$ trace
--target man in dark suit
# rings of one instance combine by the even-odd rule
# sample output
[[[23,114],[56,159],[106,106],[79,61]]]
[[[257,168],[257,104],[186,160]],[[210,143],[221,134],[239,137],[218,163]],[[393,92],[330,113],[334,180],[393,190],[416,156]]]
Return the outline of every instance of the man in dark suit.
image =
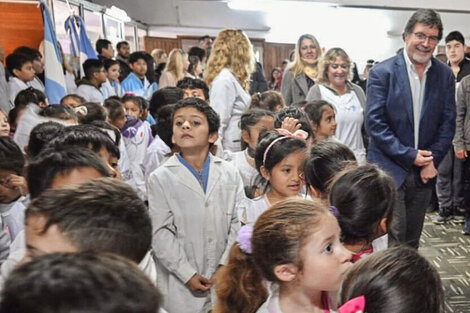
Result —
[[[405,46],[403,52],[373,67],[370,72],[367,89],[367,101],[366,128],[370,137],[368,160],[377,164],[394,178],[397,186],[397,198],[390,232],[393,238],[412,247],[418,248],[425,215],[425,210],[430,200],[434,179],[437,174],[437,167],[451,146],[455,130],[455,84],[453,75],[449,67],[431,56],[442,35],[443,28],[439,14],[430,9],[420,9],[413,14],[407,24],[403,35]]]

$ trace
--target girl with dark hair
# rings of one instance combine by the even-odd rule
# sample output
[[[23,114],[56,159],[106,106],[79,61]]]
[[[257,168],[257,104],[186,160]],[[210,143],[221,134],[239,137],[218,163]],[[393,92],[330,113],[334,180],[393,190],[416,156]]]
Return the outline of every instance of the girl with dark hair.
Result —
[[[254,224],[258,217],[272,205],[289,197],[296,196],[299,194],[303,185],[301,178],[301,173],[305,152],[306,145],[305,140],[297,137],[285,130],[279,129],[279,130],[266,132],[259,138],[255,153],[255,165],[260,175],[258,185],[264,186],[264,194],[252,200],[247,200],[244,207],[239,213],[241,222],[245,224]]]
[[[328,187],[335,175],[342,170],[349,164],[356,164],[356,160],[352,151],[346,146],[338,142],[321,141],[313,144],[310,149],[305,159],[303,173],[308,192],[314,198],[320,199],[325,203],[327,203],[328,193]]]
[[[419,312],[434,313],[444,313],[444,293],[439,274],[432,264],[428,261],[415,250],[403,247],[397,247],[378,252],[356,263],[346,275],[343,281],[339,296],[340,305],[359,297],[363,297],[364,304],[357,309],[362,312],[385,313],[415,313]]]
[[[278,92],[273,90],[269,90],[262,93],[254,93],[251,97],[250,109],[258,108],[268,110],[275,113],[278,112],[285,107],[285,104],[281,94]]]
[[[279,86],[279,82],[282,74],[281,73],[281,69],[278,67],[276,67],[272,69],[271,74],[269,85],[269,89],[279,91],[278,86]]]
[[[245,187],[245,192],[249,198],[253,198],[258,193],[262,187],[256,184],[256,178],[258,175],[254,159],[256,146],[260,135],[267,131],[273,130],[274,126],[274,115],[272,112],[264,110],[250,110],[242,114],[240,122],[240,127],[242,131],[242,151],[237,152],[225,151],[225,159],[230,161],[239,171]]]
[[[336,130],[335,108],[329,103],[325,101],[321,100],[315,100],[307,103],[304,107],[305,112],[309,117],[312,128],[314,135],[314,141],[316,142],[324,140],[335,141],[337,140],[334,137]]]
[[[341,240],[347,249],[354,253],[352,260],[354,262],[364,256],[374,252],[386,249],[388,246],[388,238],[387,233],[388,229],[391,224],[396,188],[393,179],[383,171],[379,169],[376,165],[370,164],[358,167],[354,166],[348,168],[339,173],[332,183],[329,198],[330,205],[338,220],[341,230]]]
[[[120,70],[120,62],[112,59],[106,59],[104,62],[104,67],[106,72],[107,80],[105,83],[103,83],[101,88],[107,90],[107,97],[115,95],[121,97],[125,94],[120,83],[119,79],[121,71]]]

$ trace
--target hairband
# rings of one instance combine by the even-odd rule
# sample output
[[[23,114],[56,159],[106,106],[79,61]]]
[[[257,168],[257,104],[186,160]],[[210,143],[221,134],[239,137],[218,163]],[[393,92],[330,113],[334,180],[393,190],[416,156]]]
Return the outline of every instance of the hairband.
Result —
[[[280,134],[284,136],[282,137],[277,138],[270,143],[266,149],[263,155],[263,163],[261,164],[265,165],[266,159],[269,151],[272,147],[275,144],[279,141],[289,138],[296,138],[300,139],[305,140],[308,138],[308,133],[303,130],[299,129],[292,133],[289,131],[285,129],[281,128],[275,130]]]
[[[253,231],[253,226],[249,225],[245,225],[239,230],[238,235],[236,240],[241,250],[246,254],[251,254],[252,252],[251,240]]]
[[[339,313],[364,313],[366,303],[365,296],[363,295],[358,297],[351,299],[342,305],[338,310]]]

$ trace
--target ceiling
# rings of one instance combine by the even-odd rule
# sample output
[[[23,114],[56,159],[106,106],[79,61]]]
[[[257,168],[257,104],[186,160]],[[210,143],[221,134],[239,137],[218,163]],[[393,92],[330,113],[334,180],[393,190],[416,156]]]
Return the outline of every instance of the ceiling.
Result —
[[[418,8],[433,8],[440,12],[444,25],[444,34],[454,30],[459,30],[470,35],[470,6],[468,0],[332,0],[326,2],[318,0],[303,1],[287,0],[233,0],[229,1],[205,0],[96,0],[92,1],[109,7],[113,5],[125,10],[130,17],[149,25],[149,36],[176,37],[176,35],[194,35],[198,36],[208,34],[214,36],[222,29],[227,27],[244,29],[251,38],[263,38],[270,42],[294,43],[300,34],[310,33],[316,36],[323,47],[341,46],[357,60],[372,58],[383,59],[389,56],[403,44],[401,37],[404,27],[412,12]]]

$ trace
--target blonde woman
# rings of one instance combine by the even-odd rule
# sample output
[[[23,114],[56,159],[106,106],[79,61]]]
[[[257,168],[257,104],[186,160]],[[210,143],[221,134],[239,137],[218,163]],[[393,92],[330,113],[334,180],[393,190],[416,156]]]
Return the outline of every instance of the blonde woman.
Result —
[[[320,46],[316,38],[312,35],[308,34],[304,34],[298,39],[294,53],[294,60],[287,68],[283,75],[281,86],[281,90],[286,106],[305,100],[309,89],[315,84],[315,79],[317,75],[317,66],[318,60],[321,55],[321,51]]]
[[[167,55],[165,51],[161,49],[154,49],[153,51],[152,49],[151,55],[153,58],[155,62],[155,67],[156,67],[161,63],[166,63],[167,61]]]
[[[187,70],[189,65],[188,56],[183,50],[179,49],[174,49],[169,53],[168,61],[159,81],[159,88],[170,87],[176,87],[178,81],[183,79]]]
[[[230,29],[225,29],[220,32],[214,42],[205,72],[205,80],[210,89],[210,97],[211,105],[220,116],[221,120],[221,126],[219,130],[219,137],[225,150],[229,150],[233,152],[241,151],[241,131],[239,127],[240,118],[243,112],[249,107],[250,99],[249,91],[250,77],[254,69],[254,59],[253,48],[250,41],[244,32],[240,30]]]
[[[335,109],[337,126],[335,137],[350,148],[354,153],[359,164],[366,164],[366,151],[364,142],[365,134],[363,125],[364,121],[365,107],[366,97],[361,87],[353,83],[349,80],[350,74],[351,60],[344,50],[340,48],[331,48],[319,62],[317,84],[310,89],[306,98],[308,101],[315,100],[323,100],[333,105]]]

